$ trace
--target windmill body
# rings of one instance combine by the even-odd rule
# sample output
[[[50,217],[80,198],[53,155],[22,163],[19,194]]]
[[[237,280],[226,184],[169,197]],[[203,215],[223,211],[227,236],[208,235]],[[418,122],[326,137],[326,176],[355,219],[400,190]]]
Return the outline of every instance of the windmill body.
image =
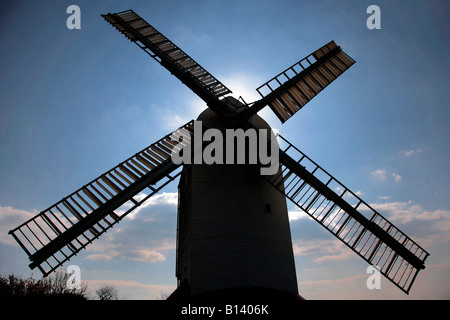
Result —
[[[133,210],[180,176],[179,195],[176,276],[180,285],[188,284],[187,296],[205,294],[233,288],[277,291],[296,295],[298,291],[286,202],[286,198],[368,263],[376,266],[385,277],[404,292],[409,293],[419,271],[423,269],[429,253],[324,169],[281,136],[285,146],[276,149],[279,161],[273,175],[262,175],[259,170],[260,164],[182,164],[172,160],[173,151],[195,146],[195,121],[190,121],[172,133],[145,148],[9,232],[26,253],[31,261],[30,268],[38,268],[46,277],[123,219]],[[271,129],[256,113],[268,105],[283,124],[355,63],[333,40],[257,88],[262,98],[250,104],[242,104],[230,96],[231,91],[183,51],[132,10],[102,15],[104,19],[169,71],[203,100],[208,108],[197,118],[207,127],[220,130],[233,129]],[[272,144],[270,139],[259,136],[260,141]],[[174,134],[182,139],[178,141],[172,139]]]
[[[287,209],[286,198],[259,175],[254,165],[232,164],[192,165],[182,173],[179,188],[179,196],[177,250],[177,276],[179,283],[189,282],[193,295],[205,292],[237,287],[258,287],[282,290],[296,294],[298,290]],[[197,119],[207,126],[225,130],[227,125],[212,111],[208,108]],[[255,128],[271,130],[267,123],[258,116],[254,116],[251,122]]]

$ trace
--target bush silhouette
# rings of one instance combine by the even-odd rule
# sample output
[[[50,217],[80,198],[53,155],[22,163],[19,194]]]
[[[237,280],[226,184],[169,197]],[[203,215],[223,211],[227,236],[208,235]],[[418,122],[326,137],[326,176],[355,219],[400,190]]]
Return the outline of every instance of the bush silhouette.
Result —
[[[67,284],[68,274],[61,272],[56,272],[53,276],[45,279],[35,279],[31,277],[25,279],[11,274],[8,277],[0,276],[0,297],[5,298],[50,298],[86,300],[88,299],[87,288],[84,284],[78,289],[71,289],[67,288]]]

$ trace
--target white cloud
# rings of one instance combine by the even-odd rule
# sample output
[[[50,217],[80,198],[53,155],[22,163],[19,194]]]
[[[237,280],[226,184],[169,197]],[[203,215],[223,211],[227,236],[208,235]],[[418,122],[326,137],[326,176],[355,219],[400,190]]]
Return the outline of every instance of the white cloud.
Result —
[[[139,249],[132,250],[122,253],[122,257],[124,257],[127,259],[140,262],[151,262],[149,263],[162,262],[166,260],[166,259],[165,255],[160,252],[153,250],[152,250],[145,248],[137,248]]]
[[[450,220],[450,211],[445,210],[427,211],[423,209],[421,205],[413,203],[411,200],[407,202],[390,202],[375,204],[370,204],[371,207],[380,212],[387,212],[389,215],[389,220],[393,222],[395,221],[401,223],[409,223],[415,221],[425,221],[441,219],[446,220]]]
[[[116,258],[147,263],[153,263],[164,262],[166,259],[165,251],[171,251],[175,250],[176,246],[174,242],[169,244],[169,239],[154,240],[147,243],[141,241],[142,236],[138,237],[135,229],[133,235],[133,230],[127,228],[126,232],[119,236],[117,235],[110,237],[105,236],[95,242],[87,248],[87,252],[96,252],[87,256],[85,259],[97,261],[108,261]]]
[[[143,205],[144,207],[148,207],[158,205],[168,205],[177,206],[178,200],[178,194],[175,192],[171,193],[163,192],[164,193],[157,194],[148,199]]]
[[[379,180],[386,180],[387,176],[386,170],[384,169],[377,169],[371,173],[371,175],[374,179]]]
[[[357,276],[353,276],[348,278],[344,278],[329,280],[330,279],[326,280],[308,281],[301,282],[299,283],[301,286],[310,285],[323,285],[327,286],[334,283],[339,283],[354,282],[355,278],[357,280],[363,277],[367,277],[364,275],[359,275]]]
[[[94,257],[89,259],[107,257],[121,259],[145,263],[158,263],[166,261],[167,254],[175,251],[176,245],[175,241],[176,223],[176,215],[178,199],[178,194],[175,192],[165,192],[152,196],[132,212],[120,223],[118,227],[102,236],[100,240],[95,242],[88,247],[88,251],[92,252]],[[134,197],[138,200],[143,200],[147,195],[142,193]]]
[[[450,209],[426,210],[420,205],[412,201],[394,201],[373,204],[369,205],[379,212],[431,254],[426,263],[426,269],[420,273],[408,297],[404,294],[383,277],[381,290],[366,290],[366,266],[360,258],[337,239],[295,240],[293,244],[298,274],[300,294],[309,299],[337,299],[360,299],[403,299],[407,298],[418,299],[445,299],[449,297],[447,282],[441,280],[449,278],[450,266],[446,260],[450,253]]]
[[[181,98],[174,100],[180,100],[182,99],[182,103],[178,102],[180,106],[176,108],[174,107],[164,107],[157,105],[153,104],[151,105],[152,113],[151,118],[158,118],[158,124],[160,124],[162,129],[166,131],[173,131],[178,128],[185,124],[193,119],[196,119],[199,114],[207,107],[205,103],[200,99],[196,97],[187,96],[183,99]]]
[[[167,212],[176,210],[177,193],[161,193],[144,205],[147,210],[143,211],[133,220],[126,222],[126,219],[87,248],[85,259],[89,260],[95,270],[100,270],[113,259],[123,259],[125,263],[141,263],[156,264],[160,267],[169,261],[168,255],[175,253],[175,227],[163,224],[174,219],[174,215],[167,214]],[[428,274],[428,281],[435,283],[434,287],[440,289],[441,282],[428,271],[448,255],[448,243],[450,243],[450,209],[426,210],[420,205],[412,201],[379,203],[369,204],[411,237],[427,250],[432,251],[432,255],[427,264],[427,269],[419,277],[415,286],[419,287],[422,277]],[[327,233],[328,237],[323,239],[317,238],[310,240],[293,239],[293,248],[296,259],[309,260],[317,268],[325,271],[318,279],[330,279],[337,265],[346,265],[346,261],[352,261],[360,258],[341,242]],[[176,287],[167,285],[163,286],[142,284],[135,281],[124,281],[116,280],[112,282],[119,288],[120,293],[124,292],[131,298],[141,299],[156,298],[163,292],[172,292]],[[0,227],[3,233],[0,237],[0,242],[15,243],[11,237],[6,232],[36,214],[22,210],[18,210],[11,207],[0,207]],[[309,279],[300,283],[300,292],[305,294],[306,298],[314,297],[314,293],[307,293],[304,289],[311,289],[320,283],[326,284],[322,290],[333,290],[333,283],[346,283],[349,273],[342,272],[342,278],[331,280],[319,280]],[[303,219],[308,216],[300,210],[294,209],[289,212],[290,221]],[[354,276],[360,278],[364,286],[365,280],[364,268],[361,274]],[[105,282],[90,280],[89,287],[94,286]],[[18,263],[27,264],[21,255]],[[72,262],[82,265],[82,260]],[[449,275],[442,273],[441,278]],[[349,292],[349,297],[356,297]],[[302,268],[300,263],[296,268]],[[398,292],[395,287],[392,292]],[[172,234],[167,236],[169,230]],[[98,269],[93,264],[98,264]],[[320,297],[324,297],[321,291]]]
[[[385,169],[377,169],[372,172],[371,173],[371,177],[375,180],[380,181],[384,181],[388,179],[388,171]],[[395,183],[402,181],[402,176],[398,174],[394,173],[389,174],[392,176]]]
[[[340,243],[341,248],[338,249],[340,250],[337,250],[336,254],[331,254],[320,257],[314,260],[314,262],[318,262],[335,261],[341,261],[356,258],[356,255],[342,244]]]
[[[148,199],[140,206],[135,209],[127,215],[127,219],[131,219],[132,220],[136,218],[141,211],[147,208],[154,206],[163,205],[174,206],[175,211],[178,201],[178,195],[176,192],[170,193],[162,192],[164,193],[159,193],[154,195]],[[123,205],[117,213],[120,215],[133,205],[130,201],[128,204]],[[141,201],[148,195],[142,192],[134,197],[136,201]],[[148,221],[149,221],[153,218],[147,217]]]
[[[192,120],[190,117],[174,114],[170,114],[172,115],[166,115],[162,117],[163,119],[161,120],[165,121],[172,130],[180,127]]]
[[[414,155],[416,155],[422,153],[422,150],[420,149],[412,150],[413,149],[409,150],[400,152],[406,157],[410,157]]]
[[[178,196],[176,192],[170,193],[163,193],[154,195],[123,220],[119,225],[103,235],[99,240],[95,241],[87,247],[88,255],[84,258],[91,261],[107,261],[117,258],[127,259],[133,261],[155,263],[166,261],[166,252],[170,252],[174,251],[176,247],[175,240],[175,217]],[[15,209],[11,207],[0,207],[0,243],[16,246],[19,246],[14,239],[7,232],[16,227],[37,214],[37,212],[31,212]],[[142,193],[135,198],[139,200],[143,199],[146,195]]]
[[[89,260],[98,261],[102,260],[104,261],[108,261],[112,259],[111,257],[105,254],[93,254],[88,256],[85,258]]]
[[[365,193],[359,190],[355,192],[355,196],[356,195],[359,197],[363,196],[364,194],[365,196]]]
[[[381,286],[379,290],[368,290],[366,286],[369,275],[366,271],[366,265],[358,266],[356,263],[353,269],[349,272],[336,277],[336,273],[332,268],[328,269],[320,269],[320,272],[326,274],[322,279],[318,280],[318,268],[304,270],[302,275],[299,279],[299,288],[300,294],[308,300],[322,299],[348,299],[352,300],[357,299],[371,300],[375,299],[386,300],[398,300],[402,299],[423,300],[444,299],[448,301],[449,297],[448,282],[441,279],[447,279],[450,272],[450,265],[448,262],[434,265],[428,265],[424,271],[420,272],[408,296],[383,277],[381,279]]]
[[[357,256],[350,250],[340,241],[336,239],[329,240],[325,239],[316,239],[314,240],[298,240],[294,242],[293,246],[294,256],[311,256],[313,255],[318,257],[313,258],[313,262],[319,263],[329,261],[335,261],[351,259]]]
[[[450,210],[439,209],[434,211],[429,211],[422,208],[422,206],[411,201],[406,202],[390,202],[375,204],[370,204],[371,207],[387,218],[387,219],[398,227],[420,245],[427,250],[431,247],[441,243],[450,243]],[[417,230],[420,237],[408,233],[405,228]],[[405,227],[401,226],[403,223]]]
[[[402,181],[402,176],[398,175],[399,174],[392,173],[393,179],[394,177],[394,182],[397,183],[401,181]]]
[[[198,105],[198,99],[185,103],[187,104],[182,107],[184,112],[180,113],[175,113],[176,111],[172,109],[168,110],[163,110],[159,109],[159,114],[158,116],[162,124],[164,129],[167,130],[173,131],[178,128],[192,120],[192,119],[197,117],[200,112],[197,112]],[[200,103],[203,103],[203,110],[207,107],[201,100]]]
[[[22,210],[15,209],[10,206],[4,207],[0,207],[0,243],[11,244],[15,245],[17,243],[12,236],[8,234],[9,231],[17,227],[37,214],[39,212],[30,212]]]
[[[309,218],[309,215],[302,210],[298,208],[294,208],[294,209],[289,211],[288,213],[289,221],[294,221],[299,220],[305,218]]]

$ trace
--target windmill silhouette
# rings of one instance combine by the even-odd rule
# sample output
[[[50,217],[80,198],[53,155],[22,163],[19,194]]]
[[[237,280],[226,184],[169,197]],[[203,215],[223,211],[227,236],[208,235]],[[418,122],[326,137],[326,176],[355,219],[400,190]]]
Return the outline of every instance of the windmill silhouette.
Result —
[[[195,122],[191,121],[175,131],[181,139],[174,141],[169,134],[100,176],[9,232],[28,255],[31,261],[30,268],[38,268],[46,277],[168,184],[179,177],[179,195],[176,275],[179,287],[193,296],[233,288],[257,288],[298,294],[286,199],[291,201],[367,262],[378,267],[381,273],[404,292],[408,293],[419,271],[425,268],[424,263],[429,254],[385,218],[297,148],[280,136],[279,169],[275,174],[261,175],[257,170],[261,165],[238,164],[234,165],[202,164],[183,165],[174,163],[171,156],[173,150],[193,143]],[[208,107],[197,119],[206,128],[215,128],[222,131],[231,128],[271,130],[269,125],[256,113],[268,105],[283,124],[329,84],[355,63],[333,40],[285,70],[258,88],[261,100],[248,104],[232,97],[231,91],[184,52],[133,11],[127,11],[102,15],[104,19],[147,53],[200,97]]]

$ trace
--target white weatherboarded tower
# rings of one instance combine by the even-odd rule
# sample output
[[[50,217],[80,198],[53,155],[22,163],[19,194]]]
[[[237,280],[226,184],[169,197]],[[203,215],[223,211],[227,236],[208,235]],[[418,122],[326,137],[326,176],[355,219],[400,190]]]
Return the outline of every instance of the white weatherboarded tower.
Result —
[[[291,237],[285,196],[264,179],[254,165],[223,164],[219,165],[204,165],[193,165],[181,175],[179,186],[179,199],[177,245],[177,277],[180,284],[187,281],[190,285],[192,295],[213,291],[232,288],[264,288],[281,290],[296,294],[298,293]],[[220,117],[208,108],[197,118],[207,127],[226,129]],[[252,120],[253,126],[258,129],[271,129],[266,122],[256,115]]]

